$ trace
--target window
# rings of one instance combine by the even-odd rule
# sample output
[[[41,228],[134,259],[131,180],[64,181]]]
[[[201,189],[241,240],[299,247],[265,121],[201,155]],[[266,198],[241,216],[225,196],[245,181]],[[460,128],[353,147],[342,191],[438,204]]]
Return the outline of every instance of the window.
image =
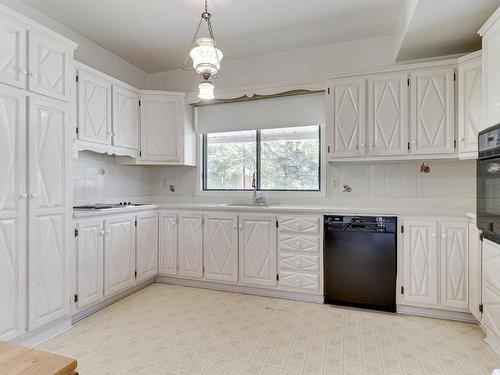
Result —
[[[211,133],[203,135],[203,190],[252,190],[252,181],[255,172],[258,190],[295,191],[320,191],[320,126],[314,126],[297,127],[216,133]]]

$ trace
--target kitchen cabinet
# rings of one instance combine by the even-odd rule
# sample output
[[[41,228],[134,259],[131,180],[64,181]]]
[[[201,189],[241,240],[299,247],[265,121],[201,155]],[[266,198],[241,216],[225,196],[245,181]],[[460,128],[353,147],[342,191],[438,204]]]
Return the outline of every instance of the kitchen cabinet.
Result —
[[[366,80],[363,78],[354,78],[352,79],[344,79],[332,80],[328,83],[329,87],[329,96],[327,111],[330,122],[329,126],[328,155],[329,159],[341,157],[366,156],[365,137],[366,126],[365,121],[365,98]]]
[[[155,276],[157,272],[158,248],[158,215],[156,211],[155,211],[138,214],[136,218],[136,234],[137,238],[136,253],[136,281],[138,282]]]
[[[177,273],[178,236],[178,219],[177,214],[160,211],[159,220],[159,244],[158,267],[158,273],[166,275],[176,275]]]
[[[22,24],[10,19],[0,17],[0,51],[2,51],[0,55],[0,82],[20,88],[26,88],[27,67],[26,62],[26,52],[27,30]]]
[[[449,68],[435,68],[410,72],[410,149],[411,154],[418,155],[447,154],[454,154],[454,143],[454,68]]]
[[[482,297],[484,309],[482,316],[482,323],[498,338],[500,338],[500,246],[497,244],[485,239],[482,244]]]
[[[118,84],[113,84],[112,91],[112,98],[113,116],[112,120],[113,138],[113,146],[127,148],[137,150],[139,145],[138,143],[139,133],[139,95],[137,91]]]
[[[26,170],[26,96],[21,90],[1,85],[0,90],[0,163],[2,170],[0,177],[0,298],[2,309],[0,324],[0,340],[10,340],[22,334],[25,329],[26,263]],[[0,41],[4,40],[0,35]]]
[[[458,143],[459,157],[463,159],[470,158],[477,158],[478,146],[478,131],[481,127],[482,119],[482,56],[480,51],[459,59],[458,70],[458,93],[459,97],[458,104]]]
[[[482,302],[482,243],[480,239],[480,232],[477,227],[475,222],[473,223],[469,223],[468,227],[469,251],[468,263],[469,279],[469,310],[479,322],[482,318],[482,314],[480,310],[480,306]]]
[[[371,76],[367,79],[368,85],[368,135],[368,154],[377,156],[400,155],[408,155],[408,149],[407,91],[407,72],[398,72]]]
[[[105,240],[104,263],[104,295],[107,296],[131,287],[135,284],[135,257],[136,243],[135,216],[129,214],[115,216],[105,219]]]
[[[444,222],[440,224],[440,234],[441,238],[440,251],[441,277],[441,305],[453,308],[464,309],[468,309],[468,223]]]
[[[277,279],[276,268],[277,249],[276,248],[276,217],[265,215],[239,215],[239,279],[241,283],[256,286],[276,286]]]
[[[73,128],[69,121],[69,106],[65,103],[52,99],[35,96],[30,96],[29,105],[30,118],[29,137],[29,228],[29,329],[37,328],[68,314],[69,303],[67,281],[69,250],[71,247],[71,195],[72,189],[71,180],[71,139]]]
[[[178,269],[177,273],[179,276],[183,276],[195,278],[201,278],[203,275],[203,252],[202,229],[202,215],[193,213],[179,213],[178,246]]]
[[[103,298],[104,266],[104,221],[100,218],[95,219],[88,219],[79,221],[76,226],[78,232],[76,250],[76,263],[77,265],[76,274],[77,284],[76,282],[77,304],[79,309],[83,308],[98,302]]]
[[[238,281],[238,231],[237,229],[238,219],[237,215],[220,213],[218,214],[203,215],[203,249],[204,271],[204,278],[213,281],[224,281],[234,283]]]

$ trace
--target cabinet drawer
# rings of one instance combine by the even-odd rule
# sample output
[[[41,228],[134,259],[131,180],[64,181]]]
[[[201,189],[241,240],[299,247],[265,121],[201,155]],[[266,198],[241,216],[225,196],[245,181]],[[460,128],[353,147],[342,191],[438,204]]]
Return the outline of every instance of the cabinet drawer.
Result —
[[[280,270],[285,270],[301,272],[320,272],[320,255],[306,255],[291,253],[281,253],[280,256],[280,265],[279,263]]]
[[[279,283],[281,288],[291,289],[303,291],[320,291],[320,278],[319,274],[308,274],[296,272],[280,272],[280,279]]]
[[[292,234],[285,234],[281,233],[279,240],[279,245],[280,251],[298,251],[308,253],[319,253],[320,245],[320,240],[319,236],[296,235]]]
[[[315,234],[320,232],[320,217],[298,217],[280,216],[279,221],[280,232],[299,233]]]

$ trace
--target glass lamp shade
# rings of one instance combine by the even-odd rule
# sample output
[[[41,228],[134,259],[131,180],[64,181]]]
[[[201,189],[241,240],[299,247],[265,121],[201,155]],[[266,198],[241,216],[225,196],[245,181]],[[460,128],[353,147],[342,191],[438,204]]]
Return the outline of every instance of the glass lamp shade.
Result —
[[[209,77],[216,74],[220,68],[220,61],[222,60],[223,56],[222,52],[214,46],[214,42],[212,38],[205,37],[199,38],[196,43],[198,45],[190,51],[190,56],[193,62],[193,67],[197,73],[203,76],[209,75]]]
[[[215,98],[214,93],[214,85],[210,82],[203,82],[199,84],[199,98],[203,100],[210,100]]]

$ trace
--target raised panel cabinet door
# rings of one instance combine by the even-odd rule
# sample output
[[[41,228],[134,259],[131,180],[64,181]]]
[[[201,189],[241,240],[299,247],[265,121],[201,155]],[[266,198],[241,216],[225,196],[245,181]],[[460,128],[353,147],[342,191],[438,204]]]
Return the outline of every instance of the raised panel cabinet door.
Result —
[[[438,305],[438,265],[437,242],[437,223],[432,221],[409,220],[404,222],[404,268],[403,272],[404,288],[404,292],[403,299],[405,303],[413,303],[431,305]]]
[[[391,74],[377,75],[368,79],[368,130],[369,134],[368,151],[370,155],[384,156],[393,155],[404,155],[408,154],[408,137],[407,86],[407,73],[395,73]]]
[[[423,155],[424,154],[452,154],[454,150],[454,68],[441,68],[437,69],[418,71],[410,73],[411,131],[411,141],[410,150],[411,154]]]
[[[77,223],[78,232],[77,243],[77,282],[78,308],[82,308],[88,306],[101,300],[103,296],[103,292],[104,272],[103,268],[104,260],[104,224],[102,219],[90,219],[88,220],[82,220]]]
[[[156,95],[141,95],[141,110],[140,140],[141,160],[146,161],[181,162],[182,148],[183,140],[181,106],[180,99],[176,97]]]
[[[468,234],[469,249],[468,253],[469,255],[468,259],[469,281],[469,309],[474,316],[479,321],[481,321],[482,315],[480,309],[480,305],[482,302],[482,290],[481,292],[482,282],[481,278],[482,276],[482,261],[480,233],[475,223],[470,223],[468,226],[469,236]]]
[[[78,139],[101,144],[111,144],[111,83],[104,78],[83,70],[78,70],[78,77],[77,90],[78,104],[77,108],[78,116]]]
[[[366,156],[365,138],[366,130],[365,118],[366,116],[365,109],[365,95],[366,79],[332,80],[331,81],[330,92],[330,99],[328,112],[332,122],[329,146],[329,158],[344,157]]]
[[[197,278],[201,278],[203,275],[203,252],[202,229],[202,216],[198,214],[181,213],[183,214],[179,214],[178,263],[178,275]]]
[[[152,277],[157,274],[158,250],[158,215],[156,211],[154,212],[144,213],[137,216],[137,236],[136,259],[137,281],[141,281]]]
[[[71,217],[72,197],[71,175],[72,157],[72,143],[73,125],[68,121],[70,112],[69,105],[57,100],[31,95],[29,102],[30,113],[29,136],[29,242],[29,329],[37,328],[66,315],[69,310],[69,297],[71,293],[68,288],[70,251],[73,226]]]
[[[238,220],[236,215],[226,214],[213,214],[211,215],[204,215],[203,238],[204,278],[210,280],[232,282],[237,282],[238,278],[238,239],[237,224]]]
[[[484,113],[486,117],[483,122],[482,126],[480,130],[493,126],[500,123],[500,71],[498,68],[498,62],[500,59],[500,27],[497,21],[497,25],[492,28],[488,32],[483,38],[483,59],[484,77],[486,78],[484,81],[485,86],[483,90],[484,100]]]
[[[482,298],[484,308],[482,318],[482,323],[487,327],[498,337],[500,337],[500,246],[488,240],[484,240],[482,244],[482,253],[483,257],[482,264]]]
[[[280,233],[286,232],[290,233],[313,234],[319,234],[321,226],[321,216],[280,216],[278,219],[279,223]]]
[[[440,223],[441,244],[440,249],[441,281],[440,285],[441,289],[441,305],[453,308],[464,309],[468,309],[468,225],[465,223]]]
[[[139,96],[137,92],[117,85],[113,85],[113,122],[112,126],[113,132],[113,146],[137,149],[139,145],[138,143],[139,135]]]
[[[0,19],[0,82],[21,88],[26,88],[26,77],[27,73],[26,56],[26,44],[27,32],[26,28],[12,21],[5,18]]]
[[[277,280],[277,247],[276,217],[272,216],[261,216],[243,215],[239,217],[239,250],[240,254],[239,261],[239,279],[241,283],[250,285],[263,286],[276,286]]]
[[[107,296],[131,287],[135,284],[135,250],[136,246],[135,225],[135,216],[124,215],[111,218],[105,220],[104,276],[104,295]]]
[[[459,64],[459,95],[458,114],[459,118],[458,133],[459,133],[458,142],[459,151],[460,155],[466,157],[468,156],[477,157],[478,147],[478,132],[481,127],[482,119],[482,60],[480,55],[476,58]]]
[[[158,269],[160,274],[171,275],[176,275],[177,273],[178,236],[178,221],[177,214],[165,213],[160,212],[159,223],[159,250]]]
[[[73,51],[64,45],[35,32],[28,32],[29,54],[29,67],[28,71],[29,79],[29,90],[41,94],[54,98],[67,101],[70,101],[70,64],[72,60]]]
[[[0,177],[0,309],[0,340],[10,340],[22,335],[25,329],[25,318],[26,274],[25,270],[26,260],[26,141],[26,100],[21,90],[4,86],[0,88],[0,163],[2,170]]]

